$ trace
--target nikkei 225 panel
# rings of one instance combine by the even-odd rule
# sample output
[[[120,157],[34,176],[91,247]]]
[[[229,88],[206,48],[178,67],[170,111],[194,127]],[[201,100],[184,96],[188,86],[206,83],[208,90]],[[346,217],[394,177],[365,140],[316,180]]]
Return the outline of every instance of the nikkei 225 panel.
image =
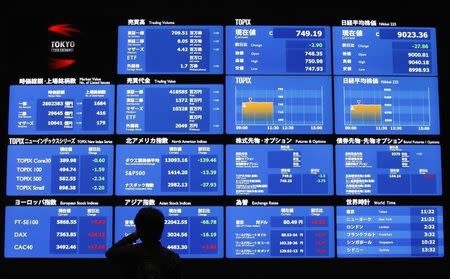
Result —
[[[436,32],[434,28],[400,27],[333,27],[333,45],[334,75],[373,75],[402,76],[437,76],[438,72],[437,62],[436,39]]]
[[[226,162],[227,178],[227,195],[235,195],[242,196],[246,195],[255,196],[261,195],[288,196],[299,195],[297,196],[316,195],[332,195],[334,191],[333,172],[333,149],[332,145],[302,145],[295,144],[291,145],[227,145],[226,150],[227,158]]]
[[[335,128],[337,134],[394,134],[435,135],[440,133],[438,90],[438,81],[436,77],[399,77],[377,76],[355,76],[341,77],[335,76],[334,80],[335,92]]]
[[[117,134],[223,134],[223,85],[219,84],[212,84],[178,85],[117,85]]]
[[[7,195],[20,196],[55,196],[112,195],[113,191],[113,183],[114,149],[113,145],[8,145],[7,172]]]
[[[9,134],[14,135],[52,135],[97,134],[114,134],[114,85],[18,85],[10,87],[9,118]]]
[[[332,134],[332,100],[331,77],[327,76],[226,76],[226,100],[227,104],[226,119],[226,132],[230,134]]]
[[[118,30],[118,74],[223,74],[223,26],[120,26]]]

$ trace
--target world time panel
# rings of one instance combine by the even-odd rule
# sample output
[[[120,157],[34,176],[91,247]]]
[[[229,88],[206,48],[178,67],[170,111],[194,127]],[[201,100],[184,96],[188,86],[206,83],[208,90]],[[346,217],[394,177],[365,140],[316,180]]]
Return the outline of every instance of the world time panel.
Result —
[[[161,241],[162,245],[177,253],[183,258],[222,258],[224,252],[223,243],[224,239],[223,232],[223,207],[213,206],[198,207],[192,206],[171,207],[166,206],[155,207],[160,210],[165,217],[165,225]],[[116,241],[129,234],[135,231],[134,217],[141,207],[128,207],[120,206],[115,208],[115,235]]]
[[[226,26],[226,74],[281,74],[322,75],[331,75],[331,67],[330,28],[326,26]]]
[[[82,195],[112,195],[113,191],[113,181],[114,149],[112,145],[16,145],[10,145],[8,148],[7,171],[7,195],[29,196]]]
[[[116,159],[116,195],[223,195],[223,147],[218,145],[117,145]]]
[[[263,207],[257,206],[235,207],[226,207],[226,230],[227,234],[226,243],[227,258],[327,258],[334,257],[334,208],[330,206],[288,206],[284,207],[278,206]]]
[[[118,33],[118,74],[223,74],[223,26],[173,26],[119,26]]]
[[[117,134],[223,134],[223,85],[201,84],[203,85],[118,85],[117,90]]]
[[[441,149],[439,145],[336,145],[336,186],[338,195],[442,195],[441,153]]]
[[[226,80],[227,112],[226,110],[227,133],[233,134],[332,134],[332,116],[331,77],[307,76],[227,76]]]
[[[114,85],[18,85],[10,87],[9,120],[9,134],[14,135],[30,135],[35,134],[39,135],[68,134],[114,134]]]
[[[227,159],[227,195],[286,195],[290,196],[295,195],[332,195],[334,190],[333,181],[333,149],[332,145],[227,145],[226,149]]]
[[[442,206],[357,206],[353,207],[337,206],[337,257],[356,258],[423,257],[444,257],[443,211]]]
[[[105,258],[104,254],[108,248],[112,243],[112,207],[104,207],[100,206],[89,207],[81,206],[69,207],[47,206],[6,206],[5,229],[5,258]]]
[[[438,72],[437,63],[436,36],[436,32],[434,28],[383,27],[333,27],[334,74],[339,75],[390,75],[395,76],[399,75],[430,76],[437,76]]]
[[[439,134],[440,128],[438,94],[438,82],[436,77],[385,77],[381,76],[359,77],[335,77],[335,126],[337,134],[397,134],[432,135]]]

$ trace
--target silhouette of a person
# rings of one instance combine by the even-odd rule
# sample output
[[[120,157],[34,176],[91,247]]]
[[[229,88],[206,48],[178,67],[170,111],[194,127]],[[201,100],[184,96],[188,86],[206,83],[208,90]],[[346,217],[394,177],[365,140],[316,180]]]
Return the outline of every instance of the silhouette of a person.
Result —
[[[161,237],[164,227],[164,216],[160,211],[154,208],[148,207],[140,210],[135,217],[134,221],[136,228],[135,232],[123,238],[112,246],[105,254],[107,258],[119,265],[127,278],[158,279],[162,278],[167,279],[177,279],[182,278],[180,257],[174,252],[162,246],[160,242]],[[139,238],[142,243],[135,243]]]

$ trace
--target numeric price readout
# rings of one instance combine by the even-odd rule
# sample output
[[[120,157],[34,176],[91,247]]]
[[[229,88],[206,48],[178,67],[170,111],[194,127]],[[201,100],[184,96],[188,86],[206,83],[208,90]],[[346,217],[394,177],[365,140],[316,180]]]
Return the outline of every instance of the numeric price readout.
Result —
[[[223,26],[119,26],[118,33],[118,74],[223,74]]]
[[[227,234],[226,243],[227,258],[325,258],[334,257],[334,208],[330,206],[272,206],[268,207],[252,206],[241,207],[237,206],[226,208],[226,230]]]
[[[388,27],[348,27],[333,27],[334,74],[339,75],[379,75],[402,76],[437,76],[438,72],[437,61],[436,38],[436,33],[435,28],[400,27],[396,28]]]
[[[44,196],[62,195],[66,196],[91,195],[112,195],[113,191],[114,146],[110,145],[29,145],[22,146],[15,145],[8,146],[7,173],[7,195],[34,196]]]
[[[10,87],[9,135],[55,135],[114,134],[114,85],[16,85]]]
[[[155,207],[160,210],[165,215],[165,225],[161,241],[162,245],[176,252],[183,258],[223,258],[223,208],[218,206],[207,206],[203,207],[193,206],[183,206],[179,207],[165,206]],[[133,220],[140,207],[122,207],[118,206],[115,211],[115,236],[117,241],[122,237],[135,231],[135,226]]]
[[[329,145],[293,145],[227,145],[226,149],[227,159],[227,195],[275,195],[273,196],[282,195],[286,196],[299,195],[333,195],[333,147]]]
[[[202,195],[223,195],[223,147],[218,145],[117,145],[116,160],[116,195],[171,195],[175,196]]]
[[[117,92],[117,100],[118,104],[117,111],[117,134],[223,134],[223,85],[216,85],[118,85]]]
[[[48,206],[6,206],[5,231],[5,258],[105,258],[104,254],[112,243],[112,207],[101,207],[96,206],[92,207],[78,206],[70,207]]]

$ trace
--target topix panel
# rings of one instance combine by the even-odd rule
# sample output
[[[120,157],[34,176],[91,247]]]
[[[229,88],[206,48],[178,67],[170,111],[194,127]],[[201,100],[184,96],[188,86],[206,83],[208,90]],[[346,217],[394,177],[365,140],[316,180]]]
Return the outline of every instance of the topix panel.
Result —
[[[226,76],[226,83],[227,108],[226,115],[227,126],[226,131],[230,134],[332,134],[332,116],[331,77],[315,77],[286,76]]]
[[[295,74],[300,75],[331,75],[331,61],[330,28],[326,26],[226,26],[226,74],[268,74],[291,75]]]
[[[10,87],[9,118],[9,135],[55,135],[114,134],[114,85],[18,85]]]
[[[223,26],[119,26],[118,33],[118,74],[223,74]]]

